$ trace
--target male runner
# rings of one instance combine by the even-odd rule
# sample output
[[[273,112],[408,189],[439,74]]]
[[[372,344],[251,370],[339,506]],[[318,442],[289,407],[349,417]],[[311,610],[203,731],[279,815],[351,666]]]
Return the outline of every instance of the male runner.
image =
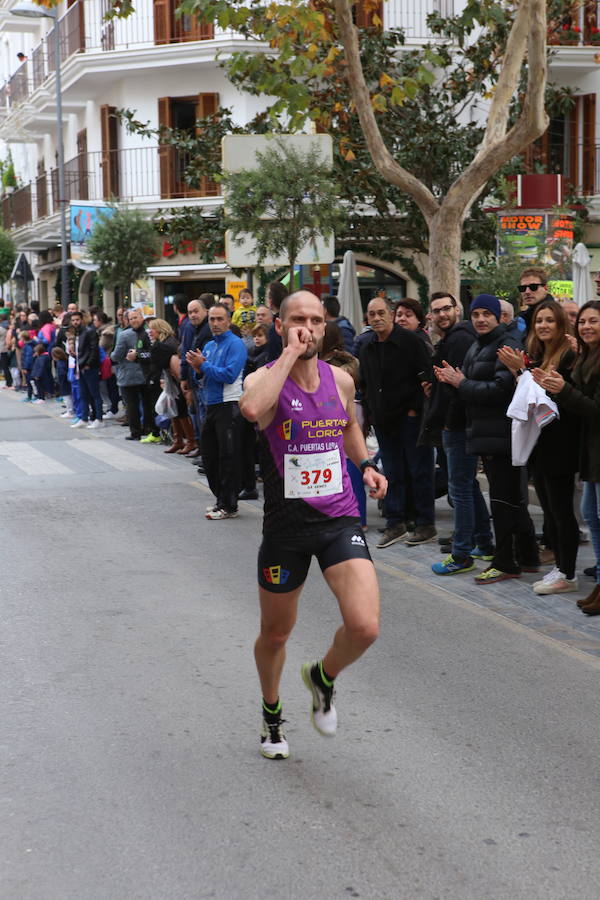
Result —
[[[338,718],[332,701],[334,681],[339,672],[360,657],[379,635],[379,591],[375,572],[359,521],[358,510],[346,466],[346,455],[363,471],[364,481],[374,498],[383,498],[388,483],[369,460],[363,435],[354,415],[354,382],[350,375],[317,359],[325,329],[324,310],[316,295],[300,290],[284,300],[275,326],[283,342],[283,351],[278,360],[246,377],[240,405],[244,417],[258,425],[262,456],[265,499],[263,537],[258,559],[259,596],[261,611],[261,630],[255,646],[255,656],[263,697],[262,755],[275,760],[289,757],[289,750],[283,730],[279,683],[285,660],[285,646],[296,620],[298,600],[314,554],[338,602],[343,621],[322,661],[303,664],[300,675],[312,696],[311,722],[322,735],[334,736]]]

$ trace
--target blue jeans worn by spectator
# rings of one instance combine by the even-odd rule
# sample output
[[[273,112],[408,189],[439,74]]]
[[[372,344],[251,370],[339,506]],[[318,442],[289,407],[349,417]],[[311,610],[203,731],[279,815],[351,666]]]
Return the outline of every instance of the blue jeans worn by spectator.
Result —
[[[375,429],[384,470],[388,483],[388,489],[384,503],[384,511],[388,528],[405,522],[406,508],[406,484],[409,476],[411,480],[413,505],[416,511],[416,526],[434,525],[434,451],[432,447],[416,445],[421,423],[421,417],[405,415],[389,429]]]
[[[71,386],[68,377],[68,365],[66,361],[62,360],[55,360],[55,369],[59,396],[63,397],[71,393]]]
[[[454,520],[454,534],[452,548],[452,555],[456,561],[462,561],[470,557],[471,550],[476,546],[485,549],[491,548],[493,542],[490,524],[490,516],[476,476],[477,468],[477,457],[466,453],[466,432],[462,430],[451,431],[443,430],[442,439],[448,466],[448,491],[453,504]]]
[[[82,420],[86,422],[91,415],[101,421],[103,417],[103,409],[102,400],[100,392],[100,377],[99,368],[81,369],[79,382],[81,394],[82,408]]]
[[[596,558],[596,582],[600,585],[600,482],[584,482],[581,506],[581,512],[589,529],[593,548]]]

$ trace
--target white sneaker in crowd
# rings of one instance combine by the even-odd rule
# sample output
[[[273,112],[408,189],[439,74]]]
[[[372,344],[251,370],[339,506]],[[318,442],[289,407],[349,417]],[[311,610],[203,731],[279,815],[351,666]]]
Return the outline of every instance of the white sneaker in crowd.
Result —
[[[103,427],[103,420],[95,419],[87,425],[88,430],[89,429],[97,429]]]
[[[69,426],[72,428],[80,428],[86,426],[87,426],[87,422],[81,419],[80,419]]]
[[[103,418],[106,420],[107,419],[113,419],[117,417],[117,414],[113,413],[109,410],[103,414]]]
[[[567,579],[563,573],[559,572],[557,576],[554,580],[534,586],[534,592],[538,595],[545,595],[579,591],[577,578]]]

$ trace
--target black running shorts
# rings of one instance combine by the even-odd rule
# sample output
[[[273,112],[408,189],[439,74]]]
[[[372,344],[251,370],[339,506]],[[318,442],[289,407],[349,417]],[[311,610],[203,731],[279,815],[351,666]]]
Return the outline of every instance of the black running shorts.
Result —
[[[316,557],[322,571],[336,564],[351,559],[361,559],[372,560],[361,526],[357,524],[340,524],[314,534],[277,539],[273,536],[264,536],[258,555],[258,581],[260,586],[272,593],[288,593],[300,587],[306,579],[312,557]]]

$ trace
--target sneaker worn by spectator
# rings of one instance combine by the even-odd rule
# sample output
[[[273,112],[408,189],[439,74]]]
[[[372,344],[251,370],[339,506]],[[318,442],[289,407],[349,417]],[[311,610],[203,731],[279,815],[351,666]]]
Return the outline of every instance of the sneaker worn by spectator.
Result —
[[[376,546],[380,549],[385,548],[403,539],[408,534],[405,523],[398,523],[398,524],[387,527],[384,531],[379,541]]]
[[[161,439],[160,436],[156,436],[151,433],[145,436],[146,437],[141,438],[140,443],[144,443],[148,444],[153,443],[161,443]]]
[[[210,511],[206,512],[205,517],[210,520],[220,520],[234,518],[238,517],[239,513],[237,509],[233,510],[228,510],[217,508]]]
[[[419,525],[411,535],[407,538],[405,542],[407,546],[415,546],[433,541],[437,536],[437,532],[434,525]]]
[[[521,573],[510,573],[504,572],[492,566],[490,566],[477,576],[475,576],[475,582],[480,585],[492,584],[498,582],[511,579],[516,579],[521,577]]]
[[[443,561],[432,564],[432,571],[438,575],[449,575],[460,574],[472,571],[476,568],[473,559],[469,557],[465,560],[456,560],[450,553]]]
[[[570,592],[576,592],[578,589],[578,582],[576,578],[571,579],[567,579],[563,572],[556,570],[555,577],[551,580],[541,582],[534,585],[533,590],[536,595],[545,595]]]

